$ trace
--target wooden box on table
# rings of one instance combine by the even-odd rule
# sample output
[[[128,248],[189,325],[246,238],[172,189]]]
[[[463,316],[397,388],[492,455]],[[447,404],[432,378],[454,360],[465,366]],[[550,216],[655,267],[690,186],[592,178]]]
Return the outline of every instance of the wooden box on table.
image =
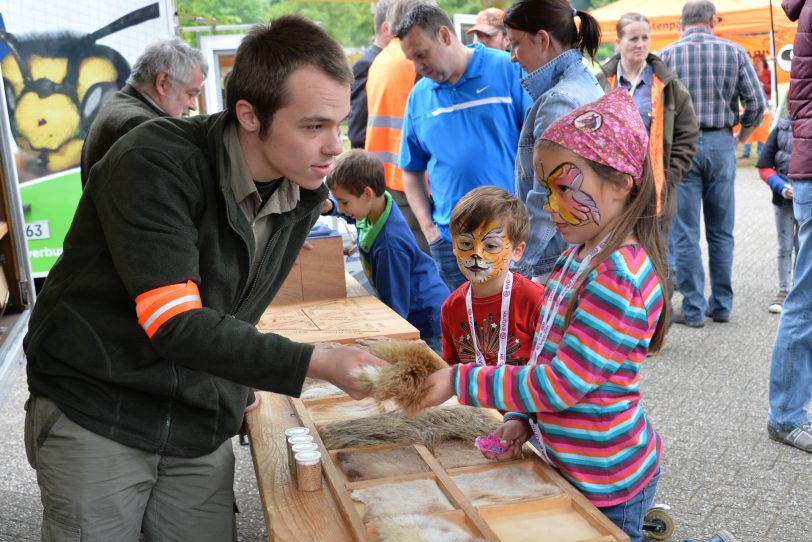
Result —
[[[342,238],[338,235],[328,237],[307,239],[314,248],[302,250],[294,265],[271,304],[273,306],[295,303],[346,297],[347,293],[345,280],[344,261]]]

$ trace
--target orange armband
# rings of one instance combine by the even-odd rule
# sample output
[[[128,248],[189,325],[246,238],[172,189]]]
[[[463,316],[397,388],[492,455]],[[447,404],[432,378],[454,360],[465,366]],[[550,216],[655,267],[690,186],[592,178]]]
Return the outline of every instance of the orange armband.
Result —
[[[154,289],[143,293],[136,297],[136,310],[139,324],[151,339],[161,326],[174,316],[190,310],[201,309],[202,303],[198,287],[195,283],[190,280],[185,283],[172,284]]]

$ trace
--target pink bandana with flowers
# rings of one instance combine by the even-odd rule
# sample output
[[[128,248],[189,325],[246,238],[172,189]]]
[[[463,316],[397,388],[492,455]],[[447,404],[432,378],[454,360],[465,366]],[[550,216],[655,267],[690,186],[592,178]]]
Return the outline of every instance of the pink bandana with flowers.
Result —
[[[542,135],[542,139],[549,140],[586,159],[609,166],[617,171],[631,175],[636,185],[640,182],[648,147],[648,135],[635,104],[628,92],[623,87],[619,87],[594,102],[580,107],[553,122]]]

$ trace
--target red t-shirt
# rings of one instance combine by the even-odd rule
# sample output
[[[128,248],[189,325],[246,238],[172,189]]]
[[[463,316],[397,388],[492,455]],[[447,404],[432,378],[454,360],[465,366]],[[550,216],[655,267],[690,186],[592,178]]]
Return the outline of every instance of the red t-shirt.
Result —
[[[534,333],[539,319],[543,298],[544,287],[514,273],[514,279],[509,310],[508,337],[506,355],[506,363],[512,365],[525,365],[531,353]],[[454,291],[447,299],[441,308],[442,344],[443,358],[450,364],[475,362],[475,356],[469,328],[465,299],[471,283],[466,282]],[[491,296],[472,299],[475,326],[477,327],[477,343],[486,360],[487,365],[496,365],[499,345],[499,326],[502,296],[500,292]]]

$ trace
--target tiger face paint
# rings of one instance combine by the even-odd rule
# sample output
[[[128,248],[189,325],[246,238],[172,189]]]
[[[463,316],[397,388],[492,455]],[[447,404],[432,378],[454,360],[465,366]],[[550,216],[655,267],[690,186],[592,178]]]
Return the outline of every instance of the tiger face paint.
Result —
[[[470,231],[462,232],[452,237],[454,251],[460,270],[466,278],[473,283],[485,283],[499,276],[503,276],[509,269],[510,262],[514,251],[513,243],[508,237],[501,225],[491,222],[480,226]]]

